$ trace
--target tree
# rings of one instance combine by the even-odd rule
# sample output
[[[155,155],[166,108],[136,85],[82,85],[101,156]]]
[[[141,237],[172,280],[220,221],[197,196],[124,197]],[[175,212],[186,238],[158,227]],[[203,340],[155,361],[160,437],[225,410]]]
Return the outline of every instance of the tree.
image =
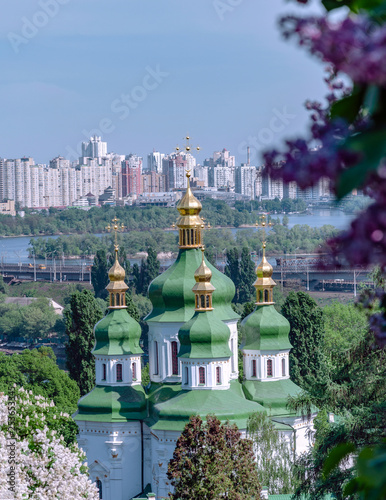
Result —
[[[80,396],[79,389],[75,381],[70,378],[67,373],[59,368],[56,363],[56,357],[51,347],[40,347],[39,349],[25,350],[21,353],[15,353],[10,356],[0,353],[0,392],[9,393],[15,385],[30,390],[36,395],[41,395],[51,400],[53,400],[58,410],[71,414],[76,410],[78,400]],[[76,427],[72,429],[72,436],[71,440],[75,441]]]
[[[289,340],[293,347],[290,353],[290,371],[291,379],[297,384],[304,389],[311,392],[322,390],[326,382],[327,368],[323,350],[324,335],[323,314],[321,309],[309,295],[303,292],[290,292],[285,301],[282,308],[282,314],[289,321],[291,329],[289,336]]]
[[[91,270],[91,280],[94,290],[96,297],[103,298],[107,297],[107,292],[105,289],[108,284],[109,280],[108,276],[107,259],[106,252],[103,248],[102,250],[98,250],[94,258],[94,261]]]
[[[174,488],[174,492],[169,495],[172,500],[189,500],[193,498],[208,500],[223,498],[235,500],[244,500],[260,499],[261,488],[258,480],[254,457],[252,442],[248,439],[241,439],[241,435],[236,426],[228,423],[222,424],[216,417],[207,415],[205,424],[199,416],[191,417],[178,441],[172,458],[169,463],[167,476]]]
[[[227,250],[226,253],[226,263],[224,272],[226,276],[228,276],[233,282],[236,288],[236,293],[233,302],[238,302],[238,290],[240,278],[239,255],[238,249],[235,247]]]
[[[0,275],[0,294],[4,294],[7,295],[9,290],[9,289],[8,285],[4,282],[3,277],[4,276]]]
[[[250,301],[254,294],[254,289],[253,284],[256,279],[255,268],[254,262],[251,259],[249,250],[247,247],[243,247],[241,254],[240,262],[239,267],[239,283],[238,300],[240,303],[244,303]]]
[[[66,346],[66,365],[71,378],[76,381],[79,387],[81,396],[85,395],[93,388],[95,381],[95,363],[94,358],[91,352],[94,346],[95,340],[93,330],[95,325],[102,317],[101,311],[92,293],[86,289],[81,292],[75,292],[71,297],[69,309],[65,310],[65,318],[66,332],[68,339]]]
[[[137,307],[133,300],[133,298],[131,294],[130,293],[126,293],[126,301],[127,311],[130,316],[138,322],[140,322],[141,318]]]
[[[296,476],[294,470],[294,458],[290,450],[294,443],[288,443],[286,440],[275,427],[272,421],[265,412],[253,414],[248,421],[248,437],[252,440],[257,464],[257,472],[260,484],[268,487],[268,494],[284,494],[293,492],[297,482]]]
[[[15,389],[7,395],[0,394],[0,448],[1,452],[0,467],[0,490],[2,499],[21,498],[38,498],[42,500],[50,500],[54,498],[64,500],[79,500],[84,499],[97,500],[99,496],[96,486],[88,479],[87,468],[83,463],[86,457],[75,442],[67,446],[62,435],[62,429],[71,417],[58,411],[53,403],[40,396],[33,395],[21,388]]]

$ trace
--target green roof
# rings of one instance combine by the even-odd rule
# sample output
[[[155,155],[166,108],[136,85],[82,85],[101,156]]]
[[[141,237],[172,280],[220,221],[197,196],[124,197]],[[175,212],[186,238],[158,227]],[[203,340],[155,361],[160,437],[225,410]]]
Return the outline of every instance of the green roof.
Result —
[[[96,339],[96,343],[92,353],[98,355],[115,355],[142,354],[143,352],[139,345],[139,341],[141,334],[141,329],[139,324],[128,314],[127,309],[111,309],[106,316],[95,325],[94,333]]]
[[[149,288],[149,297],[153,306],[151,313],[144,319],[149,322],[180,322],[184,323],[190,319],[194,314],[195,302],[195,297],[192,289],[195,284],[194,273],[200,265],[202,261],[202,253],[200,248],[193,248],[191,249],[180,249],[178,256],[174,264],[158,277],[154,279]],[[215,308],[217,317],[221,320],[237,319],[239,316],[232,310],[231,303],[235,293],[235,288],[232,281],[208,262],[204,260],[212,272],[212,278],[211,282],[216,289],[213,294],[213,307]]]
[[[153,430],[169,430],[182,431],[192,415],[199,415],[204,420],[208,414],[215,414],[220,421],[228,421],[235,424],[241,429],[246,429],[249,416],[256,412],[265,411],[263,407],[256,403],[246,400],[239,381],[232,381],[229,390],[197,390],[183,391],[180,384],[152,384],[149,396],[150,409],[148,424]]]
[[[181,344],[178,356],[184,358],[229,358],[232,354],[229,347],[229,343],[230,331],[226,324],[217,317],[217,310],[215,311],[196,311],[193,317],[180,328],[178,335]]]
[[[273,305],[257,305],[256,309],[241,322],[241,326],[242,342],[240,348],[250,350],[280,350],[291,349],[291,345],[288,338],[290,327],[288,320],[278,313]]]
[[[133,386],[97,386],[89,393],[79,400],[78,405],[78,412],[74,415],[74,420],[86,421],[109,422],[124,422],[130,420],[142,420],[146,417],[147,411],[146,396],[143,388],[140,384]]]
[[[243,380],[243,388],[247,399],[257,402],[265,408],[271,416],[281,416],[294,415],[294,412],[289,411],[286,407],[288,397],[297,395],[301,392],[301,388],[296,385],[291,379],[284,379],[280,380],[265,381],[251,380]]]

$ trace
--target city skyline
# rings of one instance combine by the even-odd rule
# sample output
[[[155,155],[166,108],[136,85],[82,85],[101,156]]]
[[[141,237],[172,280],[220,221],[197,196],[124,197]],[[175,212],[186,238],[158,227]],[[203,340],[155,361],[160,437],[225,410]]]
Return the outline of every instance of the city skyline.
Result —
[[[46,163],[48,159],[60,155],[68,158],[72,152],[79,153],[80,143],[95,133],[109,142],[111,152],[131,151],[143,157],[150,151],[172,151],[188,132],[201,149],[197,159],[200,163],[215,150],[221,150],[225,145],[234,152],[238,163],[245,162],[247,144],[251,146],[254,163],[259,164],[261,150],[304,130],[308,115],[303,106],[305,98],[322,99],[327,90],[321,82],[322,66],[314,62],[294,46],[283,41],[276,26],[279,15],[298,10],[296,6],[277,0],[261,5],[246,1],[180,2],[170,0],[167,9],[150,0],[141,3],[116,1],[113,9],[106,9],[106,1],[81,2],[59,0],[41,0],[34,2],[23,0],[16,6],[7,5],[7,17],[0,22],[2,36],[4,76],[0,98],[4,118],[1,127],[2,141],[0,156],[12,159],[24,155],[35,157],[37,163]]]

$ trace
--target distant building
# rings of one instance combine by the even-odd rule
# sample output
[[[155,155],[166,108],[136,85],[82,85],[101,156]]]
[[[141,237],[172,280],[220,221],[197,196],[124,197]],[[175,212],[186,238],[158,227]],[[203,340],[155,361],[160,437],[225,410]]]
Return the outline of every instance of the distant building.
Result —
[[[102,205],[109,205],[114,206],[115,204],[115,193],[114,189],[110,186],[106,188],[101,196],[99,196],[99,204]]]
[[[89,142],[82,142],[82,157],[99,158],[107,155],[107,142],[102,141],[101,137],[95,136],[91,137]]]
[[[15,204],[14,200],[8,200],[8,201],[0,203],[0,214],[15,216],[16,216]]]
[[[162,162],[165,156],[165,154],[155,151],[151,152],[153,153],[148,154],[147,159],[147,172],[154,172],[160,174],[162,173]]]
[[[235,168],[235,192],[248,196],[248,198],[253,200],[257,197],[256,194],[256,180],[258,172],[255,166],[244,164],[240,164],[242,165]]]
[[[135,194],[137,195],[141,194],[142,190],[141,182],[142,164],[142,158],[132,154],[127,156],[125,160],[121,163],[122,187],[122,197]]]

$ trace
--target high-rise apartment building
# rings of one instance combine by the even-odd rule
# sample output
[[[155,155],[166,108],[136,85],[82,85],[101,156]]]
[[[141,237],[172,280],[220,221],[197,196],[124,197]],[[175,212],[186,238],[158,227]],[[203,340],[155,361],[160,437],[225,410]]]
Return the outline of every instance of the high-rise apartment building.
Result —
[[[99,158],[103,157],[107,155],[107,142],[102,141],[101,137],[95,135],[91,137],[89,142],[82,142],[82,157]]]
[[[248,197],[253,200],[258,196],[256,193],[256,179],[258,175],[258,172],[255,166],[244,164],[240,164],[242,165],[235,168],[235,192],[242,194]]]
[[[121,173],[122,177],[122,197],[124,197],[135,194],[137,195],[141,194],[142,190],[141,182],[142,166],[142,158],[135,155],[131,154],[125,157],[127,158],[122,162],[122,169]]]
[[[162,174],[162,162],[165,156],[165,154],[155,151],[151,152],[153,153],[148,154],[147,159],[147,171],[150,172],[155,172],[159,174]]]
[[[174,153],[165,157],[162,162],[163,166],[163,173],[166,179],[166,188],[168,191],[178,189],[183,189],[187,187],[186,170],[190,170],[193,171],[196,165],[196,159],[189,153],[182,153]]]

